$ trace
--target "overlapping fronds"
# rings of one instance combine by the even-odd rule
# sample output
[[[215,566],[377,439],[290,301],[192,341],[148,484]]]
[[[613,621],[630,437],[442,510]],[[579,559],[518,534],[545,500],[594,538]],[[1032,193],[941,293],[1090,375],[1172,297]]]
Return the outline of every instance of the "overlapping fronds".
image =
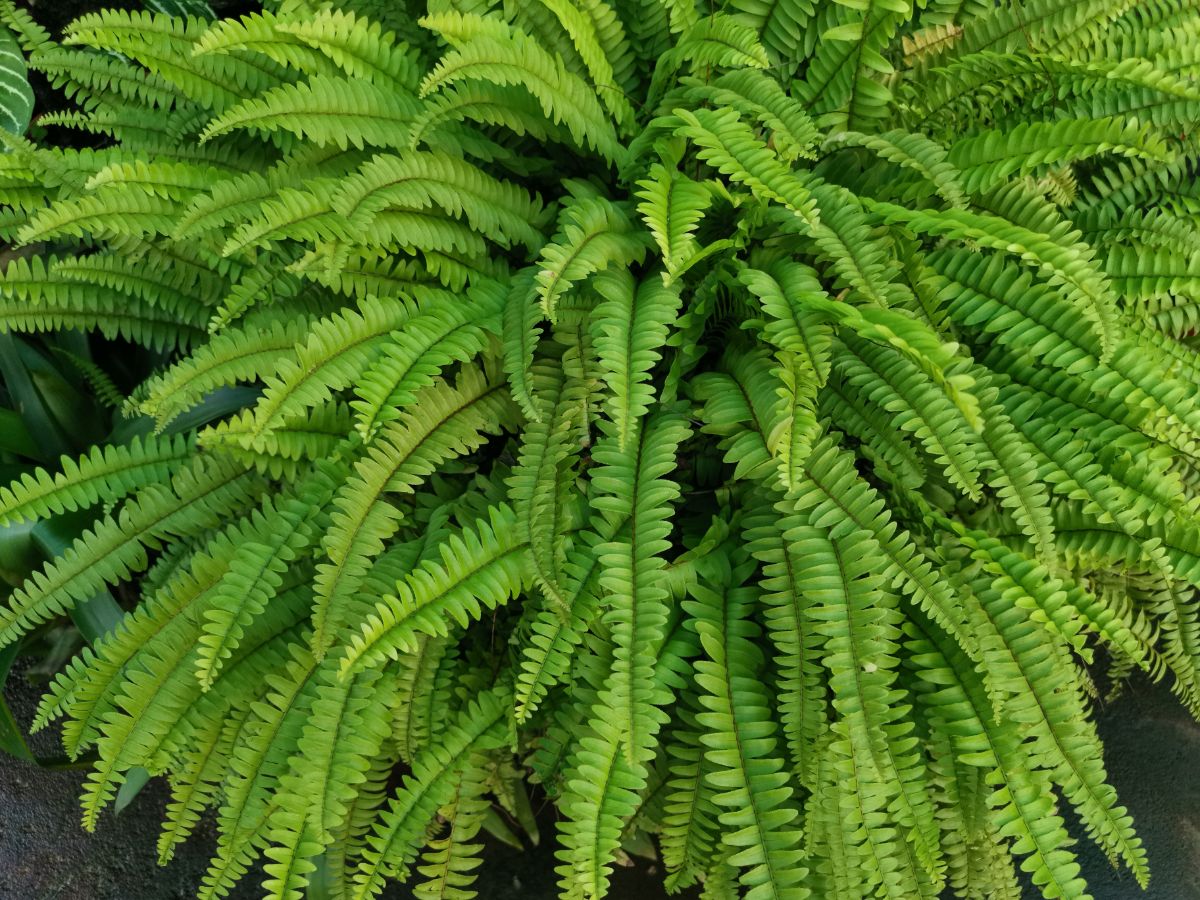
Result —
[[[1194,9],[1176,3],[733,0],[710,7],[672,0],[396,4],[283,2],[237,19],[122,11],[85,15],[58,42],[13,6],[0,7],[23,55],[79,108],[48,117],[97,147],[67,148],[9,135],[0,158],[0,229],[14,247],[0,273],[0,326],[70,353],[118,411],[110,442],[19,473],[0,493],[0,525],[70,515],[83,533],[2,601],[0,647],[117,584],[129,607],[120,623],[56,675],[35,724],[61,718],[69,754],[95,753],[82,808],[90,828],[133,770],[167,775],[173,791],[158,852],[165,862],[212,807],[219,841],[199,896],[219,899],[257,868],[271,897],[369,898],[407,877],[422,897],[470,898],[487,833],[512,844],[553,832],[563,897],[601,900],[626,855],[659,854],[668,891],[699,888],[707,898],[1017,898],[1019,865],[1047,898],[1087,898],[1066,821],[1145,884],[1147,856],[1108,778],[1091,712],[1098,685],[1137,670],[1165,680],[1200,715],[1200,358],[1200,202]],[[556,828],[533,813],[542,793],[558,806]]]

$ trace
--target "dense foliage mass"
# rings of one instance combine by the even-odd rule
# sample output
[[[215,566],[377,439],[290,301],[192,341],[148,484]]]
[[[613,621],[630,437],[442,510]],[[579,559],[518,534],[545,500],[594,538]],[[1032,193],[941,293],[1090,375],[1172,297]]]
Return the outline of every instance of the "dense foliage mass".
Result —
[[[0,164],[3,234],[18,248],[0,279],[0,330],[38,334],[76,328],[155,350],[156,370],[122,402],[128,419],[108,444],[0,490],[6,523],[94,508],[91,527],[0,607],[0,643],[10,644],[111,584],[134,581],[141,602],[54,681],[36,725],[63,717],[67,751],[97,755],[82,801],[89,829],[131,772],[167,773],[174,793],[159,848],[164,862],[211,806],[222,837],[199,896],[220,897],[263,856],[268,897],[374,897],[389,878],[412,878],[422,897],[469,897],[483,830],[534,829],[525,782],[554,799],[563,897],[601,898],[623,853],[658,853],[670,891],[701,883],[705,898],[1018,898],[1017,863],[1048,898],[1087,898],[1058,804],[1070,804],[1090,839],[1145,883],[1146,855],[1107,778],[1091,714],[1100,662],[1118,679],[1138,668],[1168,679],[1189,708],[1200,711],[1199,361],[1190,348],[1200,297],[1200,195],[1194,127],[1200,112],[1200,19],[1183,0],[927,0],[730,0],[454,0],[417,4],[289,0],[235,21],[121,11],[82,16],[56,41],[11,5],[3,13],[31,64],[78,105],[41,119],[42,134],[92,136],[76,145],[12,138]]]

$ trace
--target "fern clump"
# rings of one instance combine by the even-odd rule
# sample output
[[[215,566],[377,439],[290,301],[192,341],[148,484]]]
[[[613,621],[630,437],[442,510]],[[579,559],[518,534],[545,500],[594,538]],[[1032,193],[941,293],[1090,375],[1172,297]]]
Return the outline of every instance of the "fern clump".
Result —
[[[82,802],[89,828],[133,769],[168,775],[174,794],[159,849],[164,862],[211,806],[222,837],[199,896],[220,897],[263,856],[267,896],[375,897],[389,878],[410,878],[429,897],[467,897],[494,804],[533,834],[526,781],[555,800],[562,896],[600,899],[623,853],[660,853],[669,891],[702,884],[706,898],[1017,898],[1019,865],[1047,897],[1087,898],[1059,807],[1069,804],[1090,838],[1145,885],[1147,856],[1107,779],[1092,716],[1096,664],[1168,678],[1182,701],[1200,713],[1200,361],[1192,350],[1200,290],[1195,14],[1186,4],[1040,1],[973,3],[603,0],[402,4],[281,2],[234,21],[115,10],[80,17],[57,42],[10,5],[3,13],[30,61],[77,104],[41,122],[91,136],[83,150],[12,137],[0,161],[3,235],[22,249],[0,276],[0,330],[34,334],[69,328],[160,349],[160,366],[124,400],[125,439],[0,490],[0,514],[7,522],[93,508],[90,529],[0,607],[0,644],[8,644],[112,583],[134,581],[142,600],[54,680],[37,724],[63,717],[67,751],[97,756]],[[214,419],[193,412],[212,392],[240,384],[241,407]]]

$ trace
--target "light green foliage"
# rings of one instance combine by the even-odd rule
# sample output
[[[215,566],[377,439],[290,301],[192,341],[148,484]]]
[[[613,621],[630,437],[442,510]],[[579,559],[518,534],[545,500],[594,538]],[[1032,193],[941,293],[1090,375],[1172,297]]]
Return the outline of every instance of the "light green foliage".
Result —
[[[0,523],[92,514],[83,536],[0,601],[0,646],[8,646],[110,585],[129,583],[126,618],[55,677],[35,724],[62,718],[67,752],[96,759],[83,799],[90,828],[133,769],[169,776],[173,793],[159,850],[164,861],[212,807],[220,837],[199,896],[219,899],[259,864],[268,896],[366,900],[406,877],[422,897],[471,898],[486,832],[509,843],[553,839],[563,897],[601,900],[626,854],[658,853],[668,889],[750,900],[1016,898],[1018,865],[1047,898],[1088,898],[1064,823],[1070,815],[1105,854],[1146,884],[1147,856],[1107,776],[1092,712],[1102,663],[1164,679],[1200,714],[1200,358],[1200,164],[1195,13],[1183,4],[865,0],[561,0],[408,4],[289,0],[236,20],[156,11],[88,14],[56,41],[11,5],[0,9],[22,52],[77,108],[48,117],[100,148],[68,149],[9,135],[0,158],[0,233],[15,249],[0,274],[0,332],[91,331],[82,374],[132,421],[123,441],[23,473],[0,491]],[[136,343],[154,367],[139,385],[94,366],[120,341]],[[557,805],[556,827],[533,817],[540,791]]]

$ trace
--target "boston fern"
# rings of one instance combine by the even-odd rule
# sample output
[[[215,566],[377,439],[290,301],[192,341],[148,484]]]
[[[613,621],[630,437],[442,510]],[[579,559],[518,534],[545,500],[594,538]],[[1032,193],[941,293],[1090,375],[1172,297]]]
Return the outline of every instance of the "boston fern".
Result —
[[[221,897],[263,856],[268,897],[373,898],[390,878],[411,878],[422,897],[470,897],[484,831],[536,830],[525,781],[554,800],[562,896],[600,899],[625,854],[658,854],[670,892],[701,883],[705,898],[1018,898],[1018,863],[1046,897],[1088,897],[1058,805],[1069,804],[1088,837],[1145,884],[1147,857],[1107,778],[1091,713],[1102,663],[1117,682],[1138,668],[1170,680],[1182,701],[1200,713],[1200,360],[1190,347],[1200,314],[1200,196],[1194,128],[1200,116],[1200,17],[1182,0],[926,1],[463,0],[415,4],[289,0],[234,21],[113,10],[82,17],[57,41],[11,5],[4,12],[30,63],[77,106],[41,117],[42,134],[72,134],[74,148],[10,137],[0,161],[4,233],[15,248],[0,281],[0,329],[31,333],[80,328],[158,350],[159,368],[127,398],[121,438],[0,490],[0,515],[8,523],[94,507],[90,528],[0,607],[0,643],[8,644],[112,584],[135,581],[142,600],[54,681],[34,724],[61,718],[67,751],[97,758],[82,799],[88,829],[132,771],[168,775],[173,793],[158,850],[164,863],[211,806],[221,838],[199,896]],[[223,389],[243,405],[213,420],[195,412]]]

